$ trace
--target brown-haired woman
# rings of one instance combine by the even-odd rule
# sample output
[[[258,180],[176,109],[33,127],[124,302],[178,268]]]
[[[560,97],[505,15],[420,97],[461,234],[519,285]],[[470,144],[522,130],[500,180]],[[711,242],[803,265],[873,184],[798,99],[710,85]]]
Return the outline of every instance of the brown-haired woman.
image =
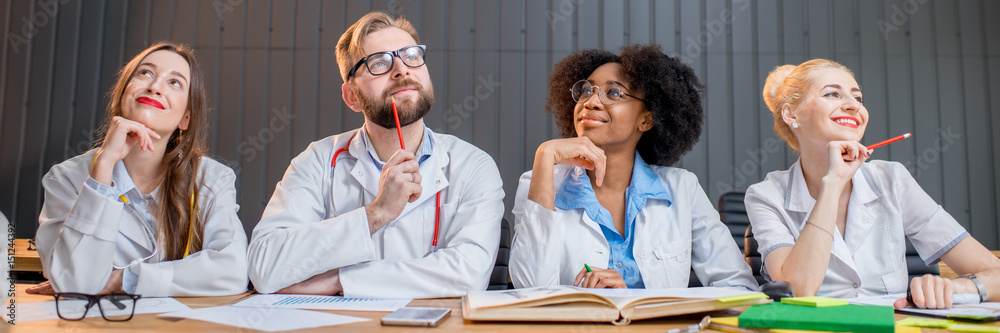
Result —
[[[775,119],[774,129],[801,157],[787,170],[770,172],[763,181],[749,187],[745,200],[750,221],[764,261],[762,273],[768,280],[790,281],[796,295],[850,298],[903,293],[910,289],[916,306],[930,308],[951,308],[953,294],[972,294],[970,298],[997,301],[1000,288],[1000,261],[978,242],[923,190],[901,163],[888,161],[869,161],[871,150],[860,144],[869,121],[869,113],[862,103],[862,92],[852,72],[841,64],[825,59],[814,59],[801,64],[776,67],[769,75],[762,95]],[[928,274],[908,281],[904,236],[908,238],[927,265],[943,261],[964,277],[951,280]],[[906,306],[906,300],[896,301],[895,307]]]
[[[103,138],[96,148],[52,167],[42,181],[45,197],[36,238],[44,271],[50,282],[29,289],[28,293],[70,292],[92,294],[124,292],[146,296],[195,296],[237,294],[247,288],[246,235],[237,214],[234,171],[206,156],[208,102],[203,76],[191,49],[183,45],[161,42],[142,51],[123,67],[110,93]]]

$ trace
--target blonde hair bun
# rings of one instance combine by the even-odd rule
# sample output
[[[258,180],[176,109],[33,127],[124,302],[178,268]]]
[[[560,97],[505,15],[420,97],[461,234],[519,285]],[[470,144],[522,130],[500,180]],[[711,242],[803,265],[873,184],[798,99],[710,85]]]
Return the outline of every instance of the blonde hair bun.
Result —
[[[827,68],[835,68],[843,70],[853,77],[853,73],[843,65],[833,61],[824,59],[812,59],[797,66],[793,65],[784,65],[776,67],[770,72],[765,82],[762,93],[764,101],[772,113],[774,120],[774,129],[777,135],[786,141],[792,149],[798,150],[798,141],[782,117],[782,108],[787,104],[794,110],[802,101],[810,85],[810,74],[816,71]]]
[[[777,111],[777,107],[779,106],[779,102],[776,97],[780,88],[787,77],[794,71],[797,66],[788,64],[788,65],[777,66],[771,71],[766,79],[763,89],[763,99],[765,103],[771,111]]]

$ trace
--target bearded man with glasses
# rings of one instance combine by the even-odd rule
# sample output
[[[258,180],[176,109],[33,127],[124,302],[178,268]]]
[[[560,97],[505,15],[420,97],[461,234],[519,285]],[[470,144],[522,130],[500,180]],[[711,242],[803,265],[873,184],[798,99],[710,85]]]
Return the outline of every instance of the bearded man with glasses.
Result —
[[[422,121],[434,102],[433,88],[425,62],[426,45],[419,45],[417,32],[409,21],[373,11],[348,28],[337,43],[336,56],[344,82],[341,93],[346,106],[364,115],[364,124],[358,129],[314,142],[292,161],[254,230],[249,251],[250,277],[259,293],[341,294],[349,297],[416,298],[459,296],[470,290],[486,290],[498,248],[504,196],[499,170],[490,156],[474,146],[451,135],[433,133]],[[393,99],[398,110],[399,130],[393,112]]]

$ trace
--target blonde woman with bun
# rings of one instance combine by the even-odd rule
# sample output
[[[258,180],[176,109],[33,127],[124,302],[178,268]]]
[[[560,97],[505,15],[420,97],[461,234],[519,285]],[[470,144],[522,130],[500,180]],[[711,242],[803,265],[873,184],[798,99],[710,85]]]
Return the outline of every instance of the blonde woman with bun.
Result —
[[[797,66],[787,65],[777,67],[769,74],[763,90],[763,99],[773,114],[775,132],[801,155],[788,170],[770,172],[762,182],[750,186],[745,199],[748,213],[763,261],[762,273],[768,280],[790,281],[796,296],[822,296],[848,298],[904,293],[910,288],[914,305],[923,308],[951,308],[954,294],[971,294],[990,301],[1000,300],[1000,261],[994,256],[924,192],[902,164],[888,161],[869,160],[873,151],[860,144],[869,121],[869,113],[863,104],[862,92],[851,71],[841,64],[826,59],[813,59]],[[909,238],[927,265],[943,261],[963,277],[950,279],[928,274],[908,282],[904,237]],[[898,308],[908,305],[904,298],[894,304]]]

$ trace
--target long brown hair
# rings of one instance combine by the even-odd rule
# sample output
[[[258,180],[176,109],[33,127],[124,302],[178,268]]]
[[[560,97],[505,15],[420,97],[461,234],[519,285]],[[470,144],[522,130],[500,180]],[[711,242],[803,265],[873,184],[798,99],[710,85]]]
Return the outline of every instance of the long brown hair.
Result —
[[[207,93],[202,72],[194,54],[194,50],[186,45],[169,42],[158,42],[140,52],[119,71],[116,82],[107,95],[109,99],[106,111],[106,120],[97,143],[103,143],[111,118],[122,115],[121,100],[128,84],[138,67],[149,54],[163,49],[176,53],[186,60],[189,65],[191,77],[187,108],[190,113],[189,127],[182,134],[178,128],[170,135],[161,164],[162,176],[162,184],[157,199],[157,211],[153,214],[158,221],[160,250],[165,260],[183,259],[190,236],[191,242],[190,254],[201,250],[204,230],[203,219],[197,213],[199,209],[197,200],[200,185],[204,183],[204,179],[197,180],[201,159],[206,155],[207,115],[210,111],[207,104]],[[194,233],[189,235],[189,229]]]

